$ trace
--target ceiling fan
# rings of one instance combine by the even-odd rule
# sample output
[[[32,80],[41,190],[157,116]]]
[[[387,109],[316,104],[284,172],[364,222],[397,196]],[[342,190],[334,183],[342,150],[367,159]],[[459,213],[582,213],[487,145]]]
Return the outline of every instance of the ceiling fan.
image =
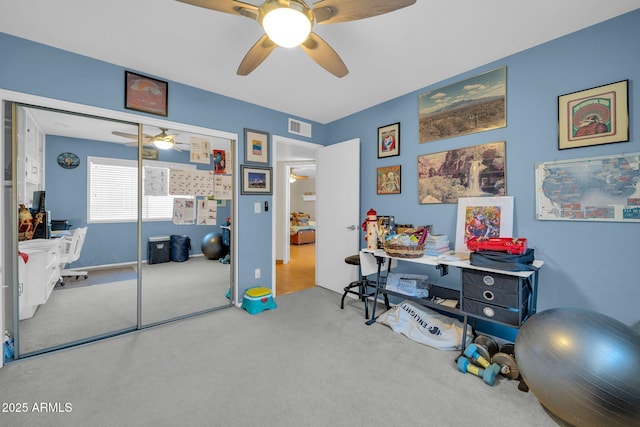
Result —
[[[174,139],[177,134],[167,134],[168,129],[164,128],[160,128],[160,133],[156,135],[151,135],[143,134],[143,146],[154,146],[161,149],[172,149],[178,151],[182,151]],[[135,140],[124,145],[137,146],[138,135],[117,131],[112,131],[112,134]]]
[[[310,176],[303,175],[299,175],[295,174],[295,170],[292,168],[290,171],[289,181],[291,182],[295,182],[297,180],[302,180],[310,178],[308,177]]]
[[[260,65],[277,46],[288,47],[300,46],[316,63],[337,77],[344,77],[348,72],[346,65],[329,44],[312,31],[313,24],[327,24],[352,21],[388,13],[414,4],[416,0],[319,0],[310,7],[302,0],[267,0],[258,6],[234,0],[176,0],[181,2],[217,11],[243,16],[257,21],[263,28],[266,34],[257,41],[244,57],[237,71],[238,75],[247,75]]]

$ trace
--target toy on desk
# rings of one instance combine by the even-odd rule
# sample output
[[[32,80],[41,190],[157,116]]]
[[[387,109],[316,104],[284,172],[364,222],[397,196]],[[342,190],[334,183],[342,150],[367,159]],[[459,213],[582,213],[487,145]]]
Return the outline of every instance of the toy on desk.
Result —
[[[499,237],[497,238],[488,238],[484,239],[478,238],[473,238],[467,241],[466,245],[469,250],[474,251],[490,250],[504,252],[511,254],[524,254],[527,249],[527,238],[517,238]]]
[[[367,249],[374,250],[378,248],[378,239],[377,216],[377,212],[372,208],[367,212],[367,216],[362,224],[362,228],[366,233],[365,239],[367,242]]]

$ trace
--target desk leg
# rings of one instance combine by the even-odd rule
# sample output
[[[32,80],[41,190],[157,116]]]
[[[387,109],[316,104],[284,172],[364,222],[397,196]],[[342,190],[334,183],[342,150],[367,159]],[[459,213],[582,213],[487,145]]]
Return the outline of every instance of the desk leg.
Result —
[[[382,261],[380,257],[376,257],[377,267],[376,285],[376,289],[373,301],[373,305],[371,318],[364,323],[367,325],[371,325],[376,322],[376,317],[377,299],[379,295],[380,287],[381,269]]]
[[[463,355],[466,348],[466,339],[468,324],[468,318],[467,314],[463,314],[463,329],[461,347],[461,352]]]

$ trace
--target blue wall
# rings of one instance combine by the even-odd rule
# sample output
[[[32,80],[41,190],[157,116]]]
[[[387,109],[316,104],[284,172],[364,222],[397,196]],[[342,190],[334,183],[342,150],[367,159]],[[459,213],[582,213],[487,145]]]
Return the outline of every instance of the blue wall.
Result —
[[[357,137],[361,139],[361,216],[372,206],[381,213],[394,214],[399,222],[434,224],[436,231],[455,236],[456,204],[420,205],[417,199],[417,156],[425,154],[498,141],[506,141],[507,165],[507,193],[515,198],[514,230],[516,235],[528,238],[538,257],[546,263],[540,275],[539,310],[557,306],[576,306],[594,309],[628,323],[638,322],[640,294],[637,259],[640,252],[640,224],[630,223],[536,221],[535,216],[534,165],[538,162],[640,151],[635,125],[640,115],[635,109],[639,98],[636,82],[640,76],[640,59],[637,54],[640,40],[640,15],[639,10],[478,68],[325,125],[314,123],[314,142],[326,145]],[[0,70],[0,88],[123,111],[123,68],[0,33],[0,50],[4,62]],[[422,144],[418,143],[418,95],[501,66],[507,66],[507,128]],[[631,142],[559,151],[557,147],[557,96],[625,79],[629,79]],[[286,137],[288,115],[170,81],[169,120],[236,133],[241,137],[236,158],[244,159],[243,128],[259,129]],[[261,268],[264,279],[271,276],[271,211],[253,215],[253,202],[271,201],[271,196],[240,196],[238,212],[240,291],[262,282],[253,278],[253,268]],[[376,148],[377,127],[401,121],[401,156],[378,160]],[[402,194],[378,196],[375,190],[375,171],[378,166],[402,164]],[[441,284],[458,286],[459,277],[454,273],[440,279],[435,271],[430,275]]]
[[[0,88],[30,94],[129,113],[134,113],[124,108],[124,74],[125,68],[5,34],[0,32],[0,51],[2,62],[0,69]],[[167,120],[176,122],[234,133],[239,136],[236,152],[237,159],[242,164],[244,157],[243,128],[258,129],[274,135],[292,136],[287,131],[289,118],[304,120],[313,126],[313,139],[295,136],[296,139],[323,144],[325,140],[324,126],[300,116],[286,114],[175,82],[169,80],[170,92]],[[272,210],[258,214],[253,213],[253,203],[268,201],[272,206],[272,196],[239,196],[238,228],[239,238],[238,246],[239,292],[256,285],[265,285],[272,275],[272,259],[270,251],[271,241]],[[262,279],[254,279],[254,268],[260,268]],[[144,123],[145,116],[158,118],[139,112],[140,120]],[[148,70],[131,70],[154,76]]]
[[[497,141],[506,141],[507,170],[507,193],[515,199],[514,234],[527,238],[537,257],[546,263],[540,273],[538,310],[559,306],[576,306],[597,310],[629,324],[640,320],[640,289],[638,285],[640,246],[640,223],[541,221],[535,219],[534,164],[542,162],[640,151],[640,142],[637,136],[640,93],[637,86],[640,79],[640,9],[631,13],[486,65],[334,122],[327,126],[327,141],[333,143],[355,137],[361,138],[361,218],[372,207],[380,214],[394,215],[398,223],[433,224],[435,232],[446,233],[455,241],[457,204],[418,204],[416,156]],[[507,67],[507,128],[420,144],[418,140],[418,95],[502,66]],[[557,96],[626,79],[629,79],[630,142],[558,151]],[[377,127],[401,122],[400,156],[377,159]],[[376,167],[402,164],[402,192],[398,195],[376,195]],[[459,286],[459,274],[439,278],[435,270],[429,275],[441,284]]]

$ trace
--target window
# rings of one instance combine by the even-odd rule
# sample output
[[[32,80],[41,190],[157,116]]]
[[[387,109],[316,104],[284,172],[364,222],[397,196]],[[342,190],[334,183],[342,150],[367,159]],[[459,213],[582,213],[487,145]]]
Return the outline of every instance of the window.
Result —
[[[138,165],[137,161],[111,158],[89,157],[88,192],[88,222],[92,223],[107,222],[132,222],[137,221],[138,213]],[[142,203],[142,219],[146,221],[168,221],[172,219],[174,195],[169,195],[165,190],[164,195],[154,196],[143,196]],[[185,169],[195,169],[195,165],[144,160],[143,165],[143,181],[147,165],[157,170],[164,170],[168,178],[170,168]]]

